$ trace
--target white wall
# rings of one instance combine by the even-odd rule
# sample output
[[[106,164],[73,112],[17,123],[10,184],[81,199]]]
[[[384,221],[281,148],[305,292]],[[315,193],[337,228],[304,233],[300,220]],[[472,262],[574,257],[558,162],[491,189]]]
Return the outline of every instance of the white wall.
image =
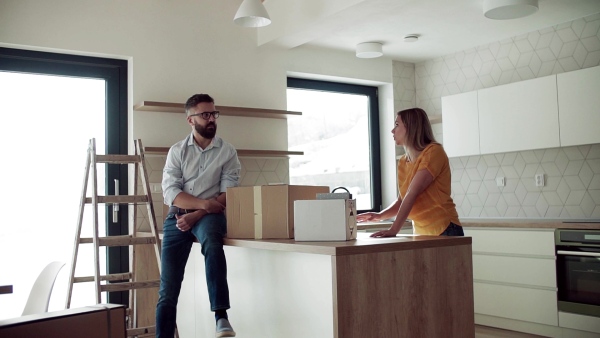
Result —
[[[148,0],[106,1],[84,0],[59,0],[47,1],[25,0],[1,0],[0,5],[0,46],[66,52],[76,54],[113,57],[130,60],[130,107],[141,101],[183,102],[192,94],[202,92],[211,94],[220,105],[278,109],[286,109],[286,78],[289,71],[310,76],[331,76],[361,83],[367,82],[384,87],[392,83],[391,60],[383,58],[372,60],[357,59],[352,52],[346,53],[300,47],[288,50],[266,46],[257,47],[257,29],[237,27],[232,19],[241,1],[182,0],[178,1]],[[219,134],[239,148],[287,150],[287,125],[285,120],[222,118],[219,125]],[[181,115],[135,112],[129,109],[130,139],[142,138],[145,146],[168,146],[187,135],[190,129]],[[381,114],[389,116],[390,105],[383,104]],[[393,100],[390,91],[382,91],[386,96],[379,100]],[[389,203],[388,197],[384,197],[384,204]],[[381,155],[393,157],[393,153]]]

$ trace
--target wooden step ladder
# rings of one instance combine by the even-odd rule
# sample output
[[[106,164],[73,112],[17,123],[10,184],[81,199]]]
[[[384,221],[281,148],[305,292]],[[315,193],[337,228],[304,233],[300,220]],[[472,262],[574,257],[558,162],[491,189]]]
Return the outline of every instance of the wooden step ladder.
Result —
[[[97,155],[95,139],[91,139],[88,147],[84,178],[70,271],[66,304],[66,309],[70,307],[74,283],[93,282],[95,286],[95,298],[96,304],[101,304],[101,292],[129,291],[129,307],[127,311],[127,337],[155,336],[155,326],[137,327],[137,290],[145,288],[158,288],[161,280],[138,280],[136,273],[136,245],[153,245],[159,274],[160,274],[160,242],[148,176],[145,165],[144,150],[141,140],[135,140],[135,155]],[[129,235],[99,237],[98,204],[112,204],[114,212],[121,204],[132,205],[146,204],[151,234],[138,232],[136,224],[137,217],[137,207],[133,208],[133,222],[129,221]],[[97,164],[110,164],[135,165],[134,178],[134,195],[120,195],[116,186],[115,195],[107,196],[98,196]],[[129,246],[129,272],[103,275],[100,274],[100,268],[99,251],[100,247],[124,247]],[[87,276],[75,277],[77,258],[80,244],[92,244],[94,253],[94,276]],[[92,237],[81,237],[83,221],[83,216],[86,204],[92,204],[93,222]],[[144,193],[138,195],[138,173]],[[92,180],[90,197],[87,196],[88,180]]]

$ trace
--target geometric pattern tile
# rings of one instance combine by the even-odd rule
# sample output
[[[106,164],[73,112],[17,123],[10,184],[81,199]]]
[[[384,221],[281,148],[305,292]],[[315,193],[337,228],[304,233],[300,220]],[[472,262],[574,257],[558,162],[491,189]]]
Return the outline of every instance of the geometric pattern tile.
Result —
[[[416,101],[415,99],[417,91],[415,85],[415,64],[397,61],[394,61],[392,67],[393,90],[394,102],[393,116],[391,120],[395,120],[397,112],[401,110],[416,107]],[[403,154],[404,154],[403,147],[396,147],[396,157]],[[433,136],[437,138],[437,134]]]
[[[579,219],[600,218],[600,144],[456,158],[451,159],[452,176],[452,194],[460,217],[543,218],[566,218]],[[395,111],[410,105],[422,108],[431,116],[441,115],[441,97],[566,72],[592,67],[600,65],[600,12],[576,20],[419,63],[413,66],[414,87],[402,80],[402,75],[410,77],[411,64],[393,61]],[[534,174],[545,174],[545,187],[535,187]],[[495,177],[505,177],[506,186],[496,187]],[[439,142],[443,137],[440,130],[435,136]],[[409,98],[413,87],[415,96]],[[434,129],[441,128],[441,124],[435,124]]]
[[[490,155],[450,158],[452,178],[452,198],[456,204],[459,217],[543,218],[560,218],[581,219],[600,218],[600,144],[582,146],[545,149],[539,152],[539,157],[533,156],[532,151],[506,153],[501,162],[492,161]],[[580,160],[566,161],[566,165],[560,165],[568,157],[567,153],[587,155]],[[536,174],[544,174],[545,183],[544,187],[536,187],[534,178]],[[505,186],[498,187],[496,182],[497,177],[505,177]],[[542,162],[552,158],[555,162]],[[491,174],[480,175],[484,171]],[[470,166],[476,167],[466,168],[465,163]],[[561,166],[563,170],[553,169]],[[537,163],[530,163],[536,158]],[[518,164],[522,161],[527,165]],[[552,155],[546,156],[546,152]]]

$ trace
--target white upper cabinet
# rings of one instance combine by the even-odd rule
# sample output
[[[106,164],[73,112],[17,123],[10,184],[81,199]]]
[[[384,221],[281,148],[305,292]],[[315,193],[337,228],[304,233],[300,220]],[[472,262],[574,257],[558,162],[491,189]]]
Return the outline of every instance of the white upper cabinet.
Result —
[[[567,146],[587,144],[600,143],[600,66],[589,68],[557,75],[558,97],[560,116],[560,140],[561,146]]]
[[[442,97],[443,135],[443,145],[448,157],[467,156],[476,155],[480,154],[479,132],[477,96],[477,92],[473,91],[454,95]]]
[[[481,154],[486,154],[559,147],[560,147],[556,76],[548,76],[540,78],[479,90],[478,96],[480,146]],[[443,123],[447,123],[446,118]]]

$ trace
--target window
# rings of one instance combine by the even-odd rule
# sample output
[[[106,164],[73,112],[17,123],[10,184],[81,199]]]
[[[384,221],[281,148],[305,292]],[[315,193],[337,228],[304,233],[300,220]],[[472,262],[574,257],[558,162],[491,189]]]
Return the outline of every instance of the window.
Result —
[[[0,171],[6,196],[11,202],[0,204],[0,210],[6,219],[0,224],[0,256],[13,258],[0,260],[0,284],[13,284],[15,293],[2,297],[4,306],[0,309],[0,319],[19,316],[23,309],[33,282],[44,266],[54,260],[67,262],[60,273],[53,290],[50,310],[64,309],[68,278],[83,180],[87,147],[90,138],[96,138],[97,153],[127,154],[127,61],[5,48],[0,48],[0,112],[0,128],[2,139],[0,150],[6,163]],[[120,178],[121,189],[127,189],[127,169],[106,167],[98,167],[99,193],[107,192],[114,195],[114,184],[105,184]],[[106,258],[108,268],[101,263],[102,271],[121,272],[128,269],[128,248],[109,248]],[[93,283],[81,283],[74,286],[71,308],[95,303]],[[81,247],[76,275],[92,274],[93,252]],[[121,208],[119,222],[102,229],[112,234],[127,234],[128,226],[127,208]],[[123,303],[127,297],[119,292],[108,296],[111,303]],[[91,222],[91,209],[86,209],[84,221]],[[84,225],[84,236],[91,236],[91,226]],[[109,220],[109,209],[103,218]]]
[[[301,111],[303,116],[288,118],[288,148],[293,151],[303,151],[305,155],[290,158],[290,184],[309,185],[325,185],[332,189],[339,186],[347,188],[357,201],[357,208],[360,212],[381,210],[381,184],[379,138],[379,116],[377,88],[365,86],[292,78],[288,78],[287,98],[289,111]]]

